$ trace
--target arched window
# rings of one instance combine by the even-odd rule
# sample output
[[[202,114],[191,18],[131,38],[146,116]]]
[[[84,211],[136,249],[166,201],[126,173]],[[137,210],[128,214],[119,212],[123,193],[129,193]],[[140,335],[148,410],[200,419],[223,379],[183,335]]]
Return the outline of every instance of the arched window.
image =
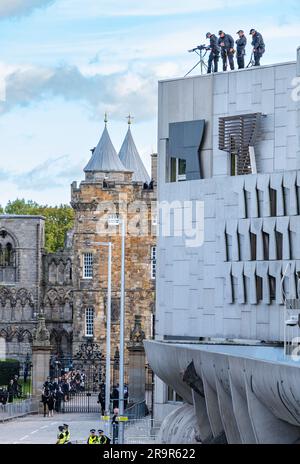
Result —
[[[7,243],[5,248],[4,255],[4,266],[14,266],[14,252],[13,247],[11,243]]]
[[[16,245],[14,239],[11,234],[10,234],[5,230],[0,230],[0,282],[4,282],[11,283],[16,282],[17,274],[17,262]]]

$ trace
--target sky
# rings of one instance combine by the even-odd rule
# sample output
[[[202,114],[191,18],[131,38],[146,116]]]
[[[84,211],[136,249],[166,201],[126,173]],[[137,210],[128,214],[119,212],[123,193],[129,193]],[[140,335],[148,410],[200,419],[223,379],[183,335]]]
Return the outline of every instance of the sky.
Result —
[[[109,116],[108,128],[115,148],[119,151],[127,130],[126,116],[130,113],[134,116],[132,131],[139,151],[146,166],[150,171],[150,155],[157,148],[157,82],[161,79],[183,76],[195,63],[195,56],[187,50],[205,42],[205,32],[217,32],[222,29],[236,37],[236,31],[241,28],[248,32],[253,27],[263,34],[266,44],[263,64],[295,60],[297,47],[300,43],[300,0],[266,0],[262,1],[252,0],[162,0],[53,0],[0,0],[0,205],[4,206],[10,200],[21,198],[30,199],[44,204],[53,205],[70,202],[70,183],[83,180],[83,169],[90,157],[90,149],[97,144],[102,132],[105,110]],[[251,49],[248,41],[248,55]]]

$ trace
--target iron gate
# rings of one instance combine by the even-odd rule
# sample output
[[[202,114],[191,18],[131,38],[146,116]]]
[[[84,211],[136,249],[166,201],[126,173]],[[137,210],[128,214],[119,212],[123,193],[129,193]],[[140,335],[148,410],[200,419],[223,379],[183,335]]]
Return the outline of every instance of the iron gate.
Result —
[[[103,371],[104,362],[104,357],[100,350],[99,346],[91,341],[80,345],[80,349],[73,358],[66,358],[58,357],[51,360],[50,374],[51,380],[55,379],[59,386],[58,393],[56,393],[57,400],[56,409],[58,412],[69,413],[94,413],[101,412],[101,405],[98,401],[100,391],[104,399],[105,395],[105,374]]]

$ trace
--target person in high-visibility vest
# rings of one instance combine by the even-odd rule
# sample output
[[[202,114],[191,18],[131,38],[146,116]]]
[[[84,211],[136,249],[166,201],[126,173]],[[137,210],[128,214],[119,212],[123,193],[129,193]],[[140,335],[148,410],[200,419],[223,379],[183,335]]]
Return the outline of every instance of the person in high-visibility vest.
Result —
[[[96,430],[95,429],[91,429],[90,431],[90,435],[87,441],[87,444],[91,444],[89,445],[95,444],[99,444],[99,438],[96,434]]]
[[[109,445],[111,441],[110,438],[105,435],[103,430],[98,430],[98,435],[99,433],[98,440],[98,444],[103,445],[107,444],[108,445]]]
[[[63,424],[65,436],[65,443],[63,444],[71,444],[71,440],[70,442],[71,437],[71,433],[70,433],[68,424]]]
[[[59,426],[58,429],[59,431],[57,435],[57,439],[56,444],[63,445],[61,444],[65,444],[65,431],[63,426]]]

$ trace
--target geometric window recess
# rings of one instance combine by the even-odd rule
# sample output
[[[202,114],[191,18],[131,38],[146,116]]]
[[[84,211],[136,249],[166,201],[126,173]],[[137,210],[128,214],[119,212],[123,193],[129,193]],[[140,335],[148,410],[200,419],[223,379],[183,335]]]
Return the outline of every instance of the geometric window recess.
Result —
[[[219,149],[230,154],[231,160],[231,175],[243,175],[256,173],[256,164],[254,146],[257,139],[262,113],[253,113],[251,114],[246,114],[219,118]]]

